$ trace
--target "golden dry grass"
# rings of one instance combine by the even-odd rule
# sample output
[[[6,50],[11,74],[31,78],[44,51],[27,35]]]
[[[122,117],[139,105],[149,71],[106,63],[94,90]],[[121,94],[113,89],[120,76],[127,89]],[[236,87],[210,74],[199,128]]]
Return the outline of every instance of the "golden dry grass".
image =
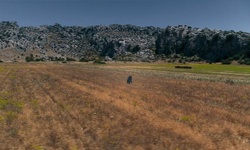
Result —
[[[237,149],[247,150],[250,146],[250,85],[233,84],[183,79],[175,79],[146,72],[131,71],[123,64],[117,69],[113,69],[84,64],[23,63],[19,64],[1,64],[2,71],[0,73],[1,84],[0,101],[0,149],[44,149],[48,150],[57,149],[73,150],[78,149],[172,149]],[[133,75],[133,84],[127,84],[126,80],[128,75]]]

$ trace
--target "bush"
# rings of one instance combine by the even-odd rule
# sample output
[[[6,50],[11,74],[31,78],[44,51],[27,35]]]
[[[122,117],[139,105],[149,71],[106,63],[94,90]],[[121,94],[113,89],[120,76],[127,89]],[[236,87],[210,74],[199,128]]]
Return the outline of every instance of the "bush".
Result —
[[[74,58],[70,58],[68,57],[67,56],[66,61],[76,61]]]
[[[26,62],[34,61],[34,59],[33,54],[30,54],[30,56],[25,57]]]
[[[44,58],[36,58],[35,61],[44,61]]]
[[[248,61],[244,64],[249,65],[250,65],[250,61]]]
[[[92,63],[99,64],[107,64],[103,61],[99,60],[96,60]]]
[[[192,69],[192,67],[190,66],[175,66],[175,68],[179,68],[188,69]]]
[[[244,64],[246,62],[242,59],[241,59],[239,60],[238,61],[239,64]]]
[[[26,57],[25,58],[26,62],[29,62],[33,60],[28,56]]]
[[[89,61],[84,58],[82,58],[78,61],[81,62],[87,62]]]
[[[185,59],[179,59],[179,61],[177,62],[185,64],[186,63]]]
[[[232,61],[228,59],[226,60],[222,60],[222,64],[224,65],[228,65],[231,64]]]

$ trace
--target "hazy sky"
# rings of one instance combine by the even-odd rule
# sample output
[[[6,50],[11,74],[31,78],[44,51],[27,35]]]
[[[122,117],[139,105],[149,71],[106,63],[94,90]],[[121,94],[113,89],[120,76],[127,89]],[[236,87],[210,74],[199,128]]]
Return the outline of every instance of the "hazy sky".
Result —
[[[150,26],[165,27],[169,25],[189,25],[193,27],[216,29],[241,31],[250,32],[250,0],[0,0],[0,21],[17,21],[20,26],[28,26],[51,25],[58,23],[62,25],[77,25],[82,26],[99,25],[122,24],[131,24],[141,26]]]

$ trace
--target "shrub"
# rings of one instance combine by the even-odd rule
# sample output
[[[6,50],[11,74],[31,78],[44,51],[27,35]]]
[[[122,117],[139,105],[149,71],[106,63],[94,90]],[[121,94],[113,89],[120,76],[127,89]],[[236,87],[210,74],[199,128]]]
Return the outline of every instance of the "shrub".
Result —
[[[181,63],[185,64],[186,63],[185,59],[179,59],[179,63]]]
[[[182,116],[180,119],[180,121],[187,122],[191,122],[191,120],[192,120],[190,116]]]
[[[248,61],[247,60],[246,65],[250,65],[250,61]]]
[[[76,61],[74,58],[70,58],[68,57],[67,56],[66,61]]]
[[[29,56],[25,57],[26,62],[30,62],[31,60]]]
[[[26,62],[34,61],[34,59],[33,54],[30,54],[30,56],[25,57]]]
[[[238,62],[239,64],[243,64],[250,65],[250,59],[248,58],[244,58],[246,59],[242,59],[238,60]]]
[[[89,61],[84,58],[82,58],[78,61],[81,62],[87,62]]]
[[[61,57],[55,57],[55,61],[64,61],[65,59]]]
[[[242,59],[239,59],[238,62],[240,64],[244,64],[246,62]]]
[[[35,61],[44,61],[44,59],[42,58],[36,58]]]
[[[192,69],[192,67],[190,66],[175,66],[175,68],[179,68],[188,69]]]
[[[232,61],[228,59],[224,60],[222,60],[222,64],[224,65],[228,65],[231,64]]]
[[[96,60],[92,63],[99,64],[107,64],[103,61],[99,60]]]

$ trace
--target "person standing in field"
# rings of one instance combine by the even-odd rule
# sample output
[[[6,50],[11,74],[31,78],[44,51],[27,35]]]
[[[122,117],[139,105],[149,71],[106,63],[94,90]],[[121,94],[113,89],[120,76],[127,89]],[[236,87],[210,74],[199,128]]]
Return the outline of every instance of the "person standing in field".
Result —
[[[132,83],[132,76],[128,76],[127,81],[128,84]]]

